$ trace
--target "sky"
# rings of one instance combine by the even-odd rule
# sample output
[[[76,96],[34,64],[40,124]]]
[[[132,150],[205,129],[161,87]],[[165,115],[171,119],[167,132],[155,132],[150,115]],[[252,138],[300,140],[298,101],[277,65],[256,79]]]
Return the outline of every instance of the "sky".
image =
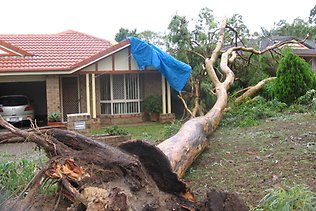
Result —
[[[121,27],[130,29],[135,29],[139,32],[146,30],[150,30],[156,32],[165,32],[173,15],[177,14],[182,16],[186,16],[190,19],[198,17],[198,14],[202,7],[207,7],[213,10],[213,13],[218,20],[222,20],[225,15],[229,17],[234,14],[238,14],[242,15],[244,22],[251,32],[260,31],[260,27],[271,29],[274,23],[284,19],[291,24],[294,18],[300,17],[307,19],[311,10],[316,4],[315,0],[303,0],[297,3],[287,0],[224,0],[220,1],[216,0],[158,0],[154,1],[146,0],[42,0],[2,0],[0,6],[1,9],[0,34],[53,34],[65,31],[70,29],[112,41],[114,41],[115,35]]]

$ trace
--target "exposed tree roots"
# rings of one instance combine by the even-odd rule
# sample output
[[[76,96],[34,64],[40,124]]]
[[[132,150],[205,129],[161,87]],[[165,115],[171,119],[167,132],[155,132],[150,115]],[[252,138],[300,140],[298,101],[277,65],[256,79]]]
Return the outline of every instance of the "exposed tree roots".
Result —
[[[204,202],[196,202],[195,198],[183,181],[179,180],[178,176],[173,172],[169,161],[165,154],[158,148],[143,141],[129,141],[116,148],[100,143],[82,135],[62,129],[40,129],[25,131],[15,128],[0,117],[0,124],[10,130],[10,134],[6,133],[7,139],[2,138],[1,143],[11,142],[12,138],[19,142],[29,141],[35,143],[46,151],[49,160],[39,173],[31,181],[17,199],[8,201],[2,206],[0,210],[236,210],[235,208],[227,209],[231,196],[247,211],[246,206],[233,195],[220,192],[210,194]],[[53,196],[44,196],[42,189],[49,184],[57,184],[57,188]]]

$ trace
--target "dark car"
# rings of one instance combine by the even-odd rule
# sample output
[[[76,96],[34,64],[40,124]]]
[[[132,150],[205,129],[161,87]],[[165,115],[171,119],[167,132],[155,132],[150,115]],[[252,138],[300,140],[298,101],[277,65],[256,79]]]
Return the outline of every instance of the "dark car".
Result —
[[[0,99],[0,115],[7,121],[11,123],[21,122],[24,121],[28,120],[28,118],[34,119],[34,111],[32,106],[27,96],[21,95],[8,95],[6,96],[1,96]]]

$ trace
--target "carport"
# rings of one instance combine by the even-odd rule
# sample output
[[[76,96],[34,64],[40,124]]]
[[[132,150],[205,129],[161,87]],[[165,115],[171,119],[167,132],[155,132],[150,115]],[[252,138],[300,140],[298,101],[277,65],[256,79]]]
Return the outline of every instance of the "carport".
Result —
[[[30,78],[24,78],[26,77],[19,79],[17,76],[13,81],[11,77],[9,78],[5,77],[1,77],[0,80],[0,96],[7,95],[26,95],[30,100],[34,109],[35,117],[35,119],[39,122],[46,122],[47,118],[47,108],[46,87],[46,83],[45,79],[38,78],[34,77]]]

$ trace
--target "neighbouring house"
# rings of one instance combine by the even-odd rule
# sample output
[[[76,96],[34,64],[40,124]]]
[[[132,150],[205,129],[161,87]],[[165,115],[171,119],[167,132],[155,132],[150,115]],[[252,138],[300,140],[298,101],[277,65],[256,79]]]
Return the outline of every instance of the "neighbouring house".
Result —
[[[292,52],[302,58],[311,65],[313,71],[316,73],[316,42],[312,40],[307,39],[303,42],[302,42],[304,39],[299,38],[291,36],[273,36],[269,37],[257,38],[252,38],[247,40],[247,47],[251,47],[256,49],[263,50],[270,46],[274,45],[274,44],[282,42],[293,41],[293,43],[289,43],[282,46],[281,48],[287,47],[292,49]],[[274,77],[276,72],[276,67],[275,67],[270,70],[270,75],[271,73]],[[231,45],[223,47],[222,51],[227,51],[230,47],[234,46]],[[243,46],[244,44],[238,41],[237,46]]]
[[[303,39],[291,36],[272,36],[270,37],[265,37],[261,39],[260,44],[260,50],[262,50],[274,44],[279,42],[294,41],[300,42],[301,43],[290,43],[283,46],[284,47],[282,48],[287,47],[291,48],[293,53],[299,56],[304,59],[304,60],[310,64],[314,72],[316,73],[316,42],[312,40],[307,39],[303,42],[301,42]]]
[[[115,124],[133,122],[141,122],[145,119],[142,107],[143,100],[148,96],[153,95],[162,96],[163,108],[163,114],[171,114],[171,97],[169,85],[158,71],[150,68],[140,71],[131,53],[130,43],[128,39],[117,44],[76,31],[69,30],[58,34],[38,34],[18,35],[8,34],[0,35],[0,95],[23,94],[29,96],[35,111],[35,115],[38,120],[47,121],[47,116],[53,112],[62,113],[63,121],[67,121],[67,114],[80,113],[89,113],[93,119],[99,119],[104,124]]]

